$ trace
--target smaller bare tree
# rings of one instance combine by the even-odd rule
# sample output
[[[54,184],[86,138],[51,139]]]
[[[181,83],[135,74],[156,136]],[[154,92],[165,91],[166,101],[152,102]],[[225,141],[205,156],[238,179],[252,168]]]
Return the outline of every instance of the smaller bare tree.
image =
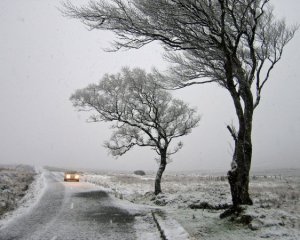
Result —
[[[235,213],[239,205],[249,205],[254,204],[249,194],[249,176],[252,160],[252,129],[254,113],[260,103],[263,90],[270,78],[272,71],[280,60],[287,44],[292,40],[300,25],[288,26],[284,20],[280,20],[274,15],[270,0],[156,0],[155,2],[147,0],[92,0],[87,4],[78,7],[67,1],[63,4],[64,8],[63,12],[66,16],[78,19],[91,29],[109,30],[115,33],[116,39],[113,45],[113,50],[126,49],[138,49],[154,41],[159,41],[167,51],[167,60],[173,63],[170,76],[166,76],[165,83],[173,88],[182,88],[193,85],[201,85],[209,83],[217,83],[225,89],[232,98],[237,120],[235,126],[229,124],[227,127],[234,142],[234,147],[231,168],[228,172],[228,177],[232,197],[233,207],[223,214],[222,217]]]
[[[166,167],[168,158],[182,148],[182,143],[177,141],[175,145],[171,146],[171,142],[175,139],[190,133],[192,129],[197,126],[200,119],[194,108],[190,108],[187,104],[180,100],[172,98],[171,94],[161,88],[159,74],[151,74],[137,68],[132,70],[124,68],[121,72],[115,75],[105,75],[99,84],[94,84],[82,89],[78,90],[72,95],[70,99],[78,110],[91,111],[95,112],[89,119],[95,122],[104,121],[113,123],[112,127],[116,129],[112,135],[111,139],[104,144],[113,156],[120,156],[124,154],[134,146],[149,147],[156,151],[159,156],[159,167],[155,181],[155,195],[161,193],[161,178]]]

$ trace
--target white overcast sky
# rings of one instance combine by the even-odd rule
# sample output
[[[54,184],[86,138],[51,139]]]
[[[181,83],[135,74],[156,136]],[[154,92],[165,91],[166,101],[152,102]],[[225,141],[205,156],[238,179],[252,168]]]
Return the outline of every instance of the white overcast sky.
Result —
[[[57,8],[61,6],[59,0],[0,0],[0,163],[18,163],[67,167],[81,167],[99,169],[134,170],[138,169],[156,170],[155,153],[146,149],[136,149],[117,159],[112,158],[103,147],[103,141],[108,139],[112,131],[107,124],[86,122],[86,114],[76,112],[69,100],[70,95],[77,89],[98,81],[104,73],[117,73],[122,66],[139,67],[149,70],[153,67],[163,70],[168,66],[162,57],[162,50],[158,44],[153,44],[138,50],[109,53],[102,50],[114,39],[111,33],[97,30],[89,31],[78,21],[62,17]],[[255,112],[253,127],[253,168],[273,168],[300,167],[299,157],[300,153],[300,86],[299,82],[300,60],[300,30],[286,48],[282,60],[276,67],[263,93],[261,104]],[[236,121],[233,104],[226,90],[215,85],[197,86],[173,92],[175,96],[197,107],[202,117],[199,127],[182,139],[185,147],[173,158],[173,162],[168,165],[168,170],[195,170],[208,169],[225,171],[229,169],[232,155],[231,138],[226,128],[226,124]],[[284,17],[289,24],[300,23],[300,0],[271,0],[275,8],[275,12],[278,17]]]

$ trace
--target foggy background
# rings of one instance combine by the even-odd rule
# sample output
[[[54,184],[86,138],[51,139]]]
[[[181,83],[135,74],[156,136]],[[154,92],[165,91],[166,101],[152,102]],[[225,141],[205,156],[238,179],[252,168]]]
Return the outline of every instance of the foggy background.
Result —
[[[155,153],[147,148],[136,148],[118,159],[111,157],[103,146],[103,141],[108,140],[112,132],[107,123],[86,123],[87,114],[75,111],[69,99],[70,95],[77,89],[99,81],[104,73],[116,73],[124,66],[144,68],[149,71],[153,66],[163,71],[169,65],[162,59],[162,49],[159,44],[151,44],[139,50],[122,51],[113,53],[103,51],[114,38],[112,33],[96,30],[90,31],[77,20],[64,18],[58,10],[61,5],[59,0],[0,0],[0,163],[21,163],[41,166],[45,165],[80,168],[122,170],[156,170]],[[262,93],[262,100],[254,115],[253,130],[253,169],[264,168],[299,168],[300,142],[300,86],[299,82],[300,60],[300,30],[285,49],[283,59],[278,63]],[[173,157],[173,161],[168,165],[167,170],[208,170],[227,171],[230,166],[233,142],[226,125],[236,120],[233,104],[228,92],[216,84],[202,86],[195,86],[171,92],[177,97],[197,107],[202,117],[199,126],[189,135],[182,138],[184,148]],[[286,17],[287,24],[300,23],[300,0],[272,0],[277,17]],[[73,1],[80,4],[85,1]]]

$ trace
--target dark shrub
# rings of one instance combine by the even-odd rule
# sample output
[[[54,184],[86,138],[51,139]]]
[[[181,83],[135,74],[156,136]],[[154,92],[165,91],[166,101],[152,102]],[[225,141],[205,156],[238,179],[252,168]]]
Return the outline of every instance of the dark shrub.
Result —
[[[133,174],[142,176],[146,175],[145,171],[141,170],[137,170],[133,172],[135,173]]]

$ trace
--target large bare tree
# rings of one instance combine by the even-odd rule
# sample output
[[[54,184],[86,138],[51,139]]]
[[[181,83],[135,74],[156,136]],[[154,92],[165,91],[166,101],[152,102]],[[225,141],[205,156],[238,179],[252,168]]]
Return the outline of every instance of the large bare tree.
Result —
[[[252,124],[254,111],[260,103],[263,88],[270,77],[270,74],[277,62],[281,59],[284,48],[293,37],[298,26],[287,27],[284,20],[276,20],[270,5],[270,0],[158,0],[154,1],[144,0],[118,0],[100,1],[92,0],[88,5],[78,7],[65,2],[65,14],[70,17],[77,18],[92,29],[111,30],[116,34],[116,40],[113,46],[114,51],[123,48],[139,48],[154,41],[160,41],[167,51],[167,59],[174,63],[170,76],[162,76],[174,88],[180,88],[196,84],[217,83],[226,89],[232,98],[235,108],[237,119],[237,126],[229,125],[227,127],[233,139],[235,146],[231,168],[228,174],[234,208],[241,204],[253,204],[248,191],[252,152]]]
[[[161,88],[161,84],[155,74],[151,74],[137,68],[132,70],[125,68],[120,73],[113,75],[105,75],[99,84],[94,84],[82,89],[76,91],[70,98],[74,105],[78,110],[91,111],[95,112],[90,116],[90,120],[96,122],[100,121],[113,122],[113,126],[116,130],[109,141],[105,142],[105,147],[107,147],[113,156],[120,156],[124,154],[134,146],[149,147],[155,150],[160,157],[158,160],[159,166],[155,181],[155,195],[161,193],[161,178],[166,167],[168,158],[182,147],[180,140],[175,146],[171,144],[176,139],[190,133],[192,128],[196,127],[200,119],[194,108],[191,108],[181,100],[173,99],[170,93]]]

